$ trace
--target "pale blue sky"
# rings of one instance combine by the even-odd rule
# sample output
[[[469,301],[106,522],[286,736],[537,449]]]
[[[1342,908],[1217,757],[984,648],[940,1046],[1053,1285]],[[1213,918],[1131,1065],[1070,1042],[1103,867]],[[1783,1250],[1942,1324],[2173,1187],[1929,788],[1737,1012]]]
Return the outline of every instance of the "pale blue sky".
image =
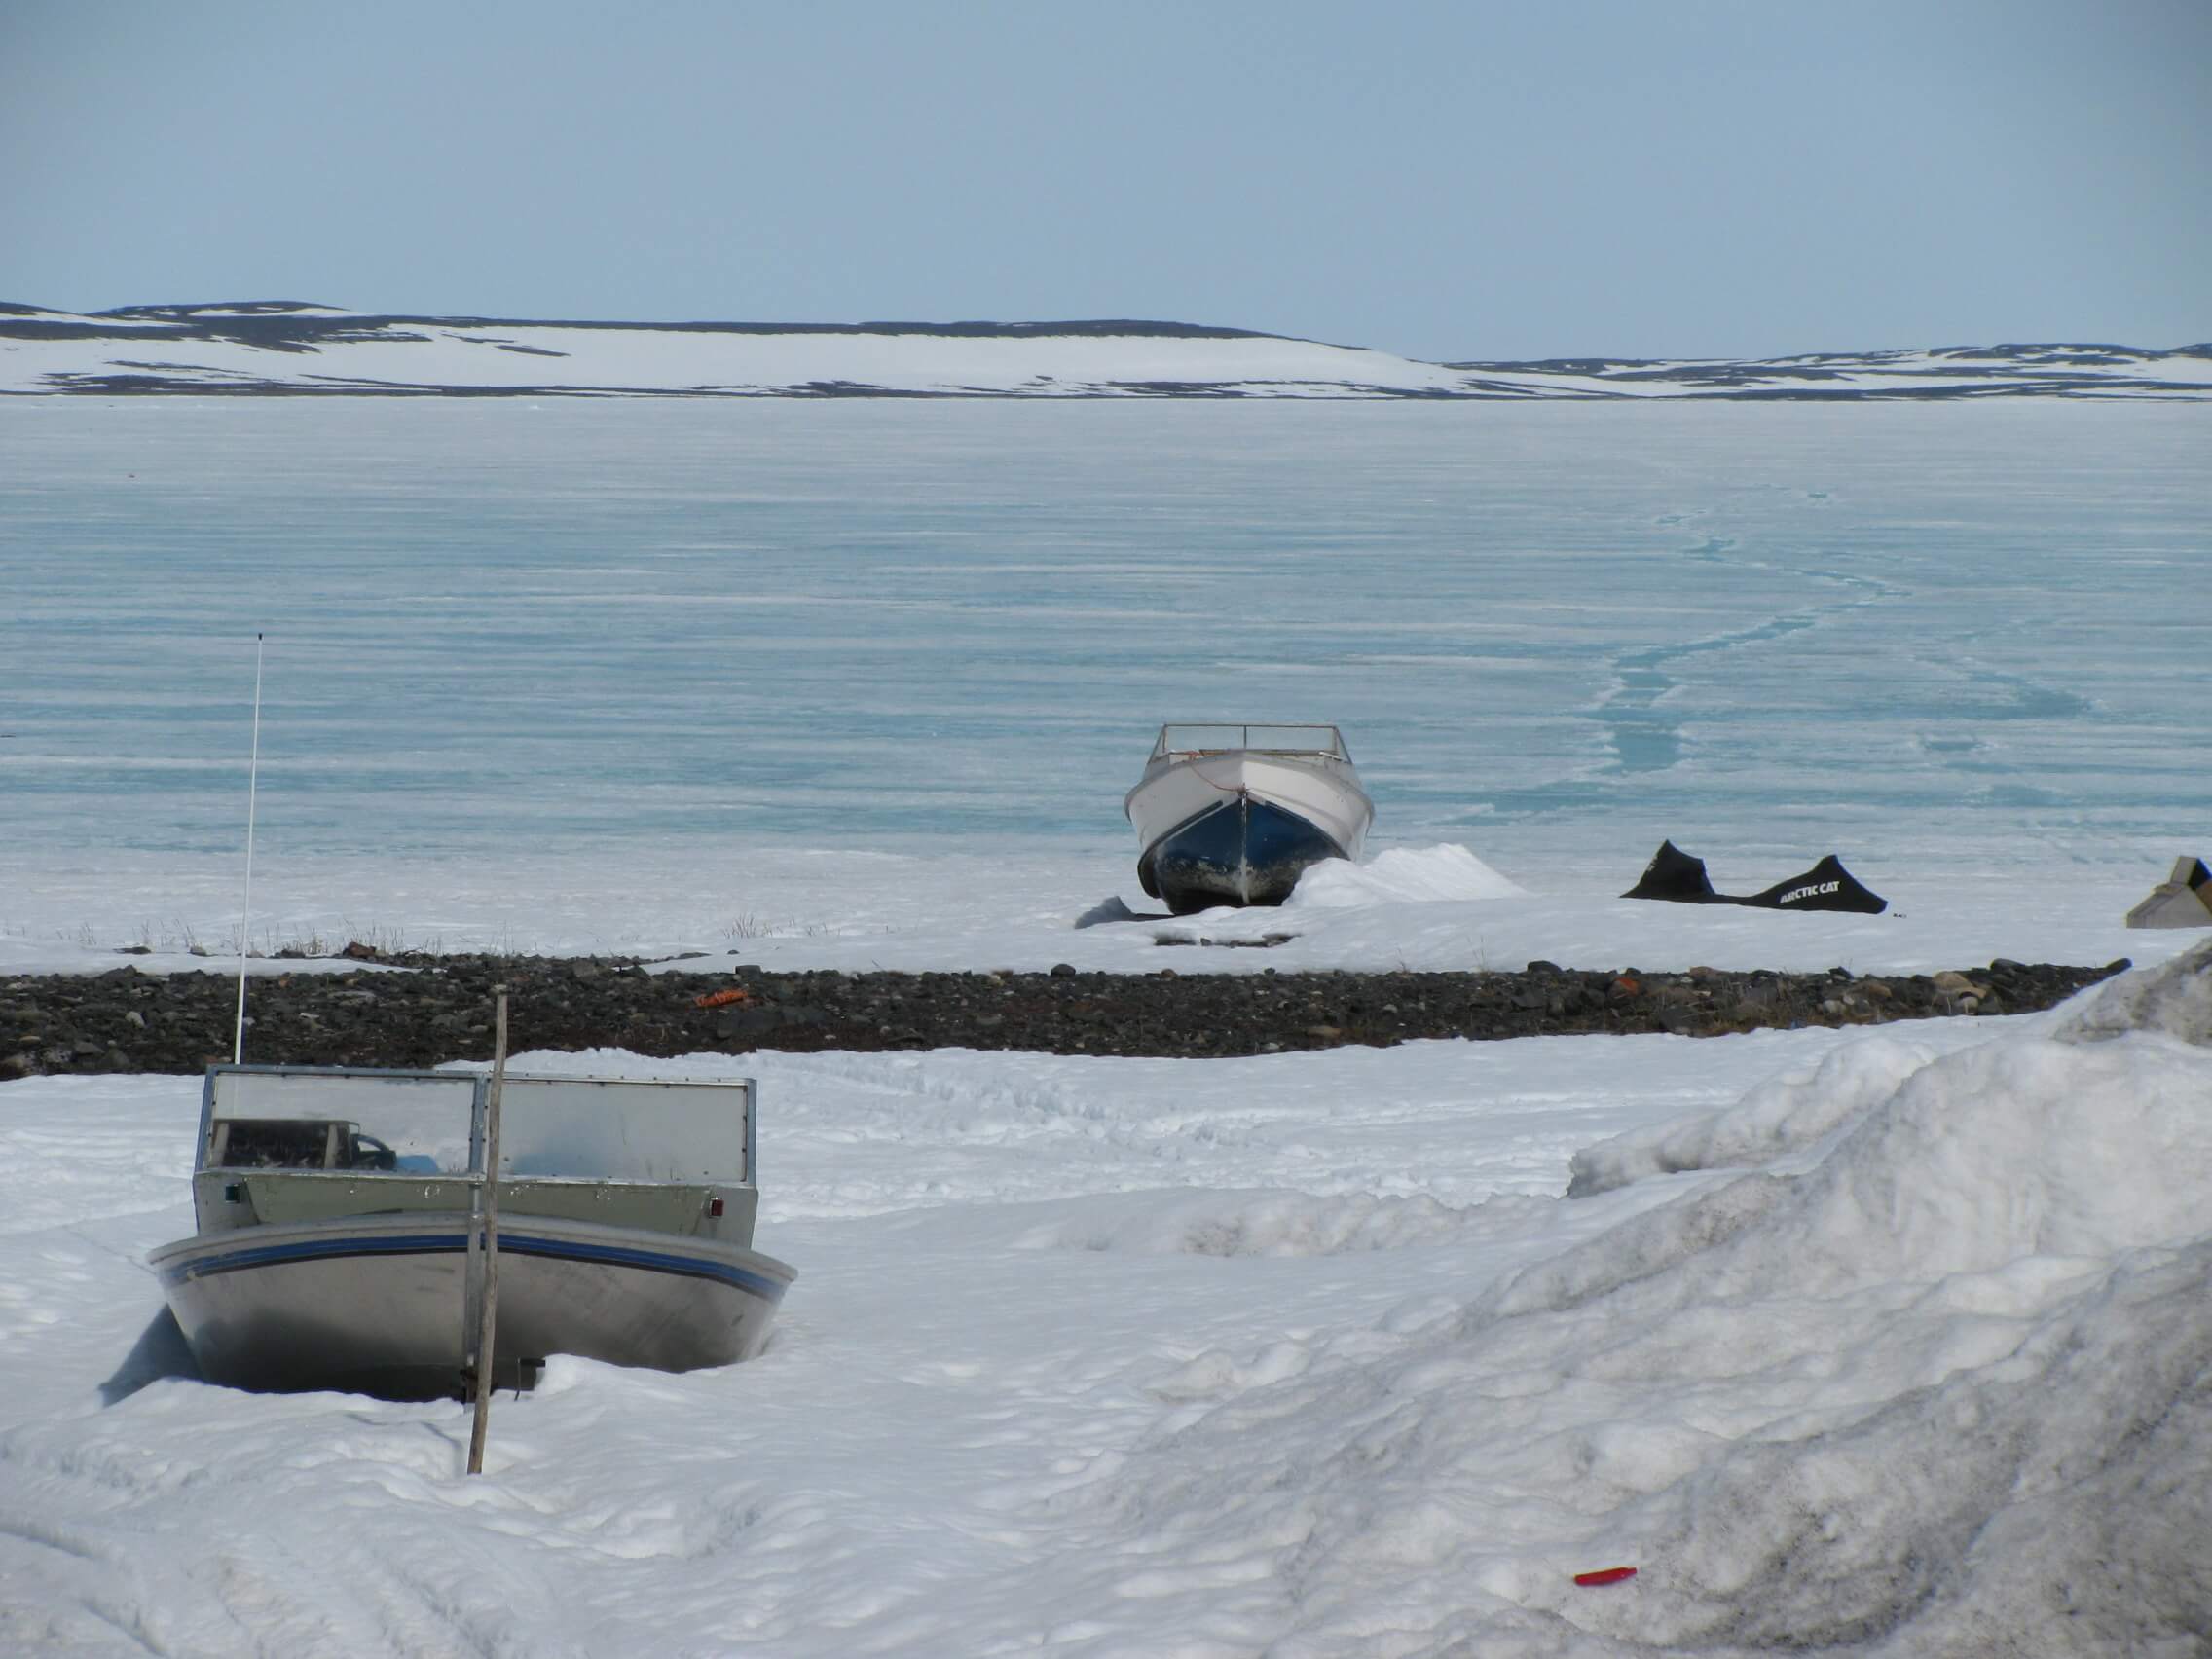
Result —
[[[2212,0],[1923,0],[1340,4],[629,4],[0,1],[0,297],[74,310],[142,302],[287,297],[384,311],[590,318],[794,320],[1149,317],[1242,326],[1446,359],[1570,354],[1719,355],[2063,338],[2168,347],[2212,338]]]

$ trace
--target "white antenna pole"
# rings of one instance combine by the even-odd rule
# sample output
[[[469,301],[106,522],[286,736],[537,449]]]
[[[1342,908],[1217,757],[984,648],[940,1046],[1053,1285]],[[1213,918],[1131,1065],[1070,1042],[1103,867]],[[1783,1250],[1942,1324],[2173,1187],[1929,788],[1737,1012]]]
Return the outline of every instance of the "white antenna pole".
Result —
[[[253,844],[258,764],[258,740],[262,683],[263,634],[256,632],[256,670],[253,712],[251,758],[249,764],[249,796],[246,831],[244,892],[241,907],[237,1015],[234,1042],[234,1064],[242,1063],[242,1047],[245,1018],[247,938],[250,920]]]

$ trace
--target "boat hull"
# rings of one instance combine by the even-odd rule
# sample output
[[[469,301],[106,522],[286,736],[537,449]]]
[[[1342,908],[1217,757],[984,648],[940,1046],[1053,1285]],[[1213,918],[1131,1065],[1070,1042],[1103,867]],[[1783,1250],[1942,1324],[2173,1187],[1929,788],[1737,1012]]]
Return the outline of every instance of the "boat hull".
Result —
[[[1155,765],[1128,796],[1125,807],[1140,840],[1139,878],[1146,891],[1181,915],[1211,907],[1278,904],[1288,897],[1304,869],[1324,859],[1357,859],[1373,809],[1346,763],[1301,760],[1280,755],[1230,751]]]
[[[1303,870],[1320,860],[1346,856],[1345,850],[1307,820],[1280,807],[1246,797],[1212,807],[1156,841],[1139,860],[1139,881],[1178,916],[1218,906],[1278,905],[1289,896]]]
[[[466,1302],[468,1217],[456,1214],[386,1214],[240,1229],[172,1243],[150,1257],[183,1335],[207,1382],[276,1392],[333,1387],[412,1399],[450,1396],[461,1386]],[[557,1352],[675,1372],[734,1363],[760,1351],[793,1269],[737,1244],[592,1223],[518,1215],[500,1221],[495,1380],[502,1387],[528,1383],[544,1358]]]

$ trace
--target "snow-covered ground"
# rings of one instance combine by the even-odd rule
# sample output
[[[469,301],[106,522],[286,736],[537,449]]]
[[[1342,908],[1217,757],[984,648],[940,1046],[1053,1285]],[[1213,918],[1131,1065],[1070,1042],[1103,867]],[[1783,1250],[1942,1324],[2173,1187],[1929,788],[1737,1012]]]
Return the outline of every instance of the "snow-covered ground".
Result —
[[[12,1653],[1441,1655],[1743,1653],[1787,1645],[1902,1655],[2199,1653],[2212,1609],[2212,945],[2038,1015],[1843,1033],[1430,1044],[1210,1063],[974,1053],[756,1055],[764,1097],[761,1244],[800,1268],[773,1346],[755,1363],[682,1378],[558,1360],[535,1395],[496,1406],[487,1475],[464,1477],[465,1412],[333,1394],[256,1398],[191,1380],[143,1256],[191,1227],[185,1179],[199,1086],[187,1078],[36,1079],[0,1087],[0,1648]],[[616,1053],[524,1055],[520,1064],[678,1077],[724,1072],[723,1058],[653,1061]],[[1576,1572],[1635,1566],[1628,1583],[1582,1589]]]
[[[0,308],[0,394],[105,390],[358,392],[427,390],[719,395],[1133,396],[1558,398],[1753,397],[1946,397],[2005,394],[2212,398],[2212,347],[2154,350],[2107,346],[2036,345],[1831,353],[1751,362],[1713,360],[1432,364],[1373,350],[1222,329],[1146,323],[867,324],[819,328],[724,324],[668,325],[388,316],[317,306],[266,303],[241,306],[153,306],[87,316],[24,307]]]
[[[1026,852],[939,856],[767,846],[746,851],[740,879],[723,883],[699,850],[637,848],[620,861],[552,855],[394,864],[375,858],[261,859],[248,941],[258,967],[296,972],[299,962],[257,960],[288,945],[333,953],[350,939],[397,949],[683,957],[671,969],[708,971],[739,961],[777,970],[1039,971],[1061,963],[1105,972],[1517,970],[1537,958],[1575,968],[1846,970],[1866,975],[1979,967],[1994,958],[2084,965],[2161,960],[2190,941],[2188,930],[2127,930],[2123,916],[2167,871],[2146,857],[2050,882],[2024,903],[2019,879],[2004,872],[1936,870],[1897,885],[1870,868],[1859,870],[1893,905],[1880,916],[1631,902],[1605,890],[1607,875],[1625,889],[1639,868],[1495,867],[1459,843],[1386,849],[1360,866],[1334,861],[1309,868],[1283,907],[1169,918],[1138,886],[1130,853]],[[47,861],[0,919],[0,972],[195,971],[237,952],[240,861],[102,851]]]

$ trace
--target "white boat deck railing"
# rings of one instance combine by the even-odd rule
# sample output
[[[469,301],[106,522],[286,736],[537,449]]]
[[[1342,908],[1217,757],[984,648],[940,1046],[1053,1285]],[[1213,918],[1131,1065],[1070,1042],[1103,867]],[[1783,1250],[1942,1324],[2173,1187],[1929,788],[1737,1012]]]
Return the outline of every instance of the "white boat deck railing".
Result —
[[[1266,754],[1331,758],[1349,762],[1350,756],[1338,728],[1332,724],[1206,722],[1163,724],[1151,756],[1153,761],[1178,760],[1238,750]]]

